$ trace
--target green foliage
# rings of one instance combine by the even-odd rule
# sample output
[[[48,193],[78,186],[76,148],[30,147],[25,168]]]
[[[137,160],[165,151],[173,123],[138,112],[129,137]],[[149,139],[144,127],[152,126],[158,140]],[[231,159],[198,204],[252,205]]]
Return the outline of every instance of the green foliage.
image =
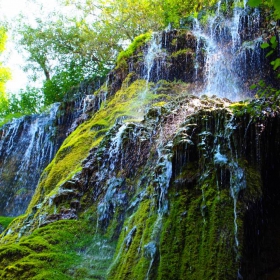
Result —
[[[147,32],[149,33],[142,34],[136,37],[132,43],[131,43],[127,49],[119,53],[118,57],[117,58],[117,67],[125,60],[133,55],[138,48],[143,45],[151,39],[152,34],[151,32]]]
[[[202,8],[206,9],[208,6],[208,8],[215,4],[218,0],[211,0],[207,1],[201,0],[195,1],[173,0],[165,0],[164,2],[163,0],[163,5],[164,17],[165,25],[167,25],[171,23],[173,27],[179,27],[180,25],[180,20],[192,14],[196,13],[202,9]]]
[[[251,7],[255,7],[259,6],[262,2],[262,0],[249,0],[248,3]]]
[[[257,92],[256,97],[258,98],[262,97],[261,98],[269,97],[275,100],[277,100],[280,93],[280,90],[267,85],[266,84],[263,80],[260,80],[257,85],[253,85],[252,84],[251,89],[257,89]]]
[[[8,225],[15,219],[12,217],[4,217],[0,216],[0,226],[2,226],[4,230],[5,229],[9,226]]]
[[[19,94],[17,95],[13,94],[9,95],[8,101],[9,103],[9,113],[20,113],[24,115],[35,113],[39,113],[43,100],[43,96],[40,90],[39,90],[35,88],[27,87],[26,90],[20,90]]]
[[[135,47],[140,41],[144,42],[149,36],[145,38],[137,36],[151,30],[156,31],[161,30],[171,22],[178,26],[180,19],[204,7],[205,3],[201,1],[193,3],[184,1],[164,0],[141,0],[137,1],[129,0],[100,0],[96,1],[74,0],[62,1],[66,5],[71,5],[79,10],[79,16],[75,17],[57,12],[50,14],[48,20],[37,17],[35,23],[30,24],[22,17],[15,29],[15,36],[19,50],[24,49],[28,54],[28,63],[25,67],[25,71],[32,72],[32,79],[36,79],[44,74],[45,79],[42,89],[43,89],[45,106],[61,100],[66,92],[83,80],[99,77],[104,77],[112,67],[118,54],[128,42],[132,42],[135,37],[137,38],[131,46],[126,51],[119,53],[118,64],[133,53]],[[212,0],[206,4],[210,6],[217,1]]]
[[[280,18],[280,4],[279,0],[249,0],[248,3],[251,7],[257,7],[261,5],[261,4],[269,6],[274,8],[274,15],[276,19],[279,18]]]
[[[28,114],[39,112],[39,108],[41,107],[42,103],[42,96],[39,90],[33,88],[27,87],[26,90],[21,90],[18,95],[12,94],[7,94],[5,91],[5,84],[11,76],[9,69],[3,67],[0,61],[0,126],[13,118],[13,117],[17,117]],[[7,38],[6,31],[3,27],[0,30],[0,53],[5,49],[5,43]]]
[[[128,40],[131,42],[135,37],[150,30],[159,30],[164,27],[163,16],[164,18],[162,0],[141,0],[137,1],[129,0],[100,0],[96,1],[76,0],[69,0],[64,2],[74,4],[82,12],[85,18],[89,15],[95,22],[97,18],[99,22],[100,33],[103,37],[104,40],[107,35],[102,33],[106,30],[111,39],[111,46],[122,42]]]
[[[7,97],[6,98],[5,86],[6,82],[10,79],[11,75],[10,70],[2,65],[2,62],[0,62],[0,110],[6,107]],[[5,50],[5,46],[7,38],[6,30],[4,27],[0,27],[0,54]]]
[[[101,258],[96,251],[87,250],[85,254],[81,253],[87,248],[91,248],[91,244],[94,232],[92,227],[88,224],[84,222],[72,220],[66,220],[64,221],[58,221],[34,231],[31,235],[24,237],[16,244],[9,244],[1,245],[0,252],[0,278],[9,280],[16,279],[31,279],[35,280],[42,279],[55,279],[59,280],[74,279],[85,279],[81,276],[89,275],[94,278],[98,274],[103,279],[106,273],[106,265],[97,270],[97,265],[94,269],[86,262],[87,258],[96,257]],[[111,253],[108,250],[108,261]],[[101,265],[98,260],[96,264]],[[82,264],[83,271],[80,266]],[[102,239],[101,242],[106,241]]]
[[[266,57],[268,57],[275,53],[277,50],[277,48],[279,43],[276,38],[276,36],[272,36],[269,41],[270,42],[264,42],[261,46],[262,49],[269,49],[271,50],[267,53]],[[273,66],[273,70],[277,70],[280,65],[280,58],[274,59],[276,60],[271,61],[271,65]]]
[[[43,95],[40,90],[35,88],[27,87],[26,90],[22,90],[17,94],[8,94],[7,99],[3,99],[0,103],[0,125],[4,124],[11,120],[11,119],[20,117],[24,115],[28,115],[41,112],[42,108],[43,100]]]
[[[274,70],[278,69],[278,68],[280,65],[280,58],[277,58],[277,59],[271,62],[271,66],[272,65]],[[278,77],[280,77],[279,74]]]
[[[36,26],[31,26],[25,23],[21,20],[17,29],[17,33],[20,39],[18,48],[26,50],[29,54],[28,59],[29,64],[24,67],[26,71],[32,71],[34,74],[33,79],[36,79],[42,72],[46,78],[43,87],[44,98],[45,106],[54,102],[61,101],[66,92],[70,90],[73,86],[77,85],[82,81],[90,78],[101,77],[107,74],[114,50],[112,49],[107,49],[107,53],[103,47],[105,43],[97,42],[95,34],[89,31],[89,26],[83,21],[71,18],[64,18],[60,15],[56,15],[55,17],[51,17],[47,22],[37,18]]]
[[[280,91],[272,87],[267,85],[261,80],[258,84],[251,87],[253,89],[257,89],[256,99],[241,101],[240,102],[231,104],[230,107],[233,111],[236,116],[242,116],[245,114],[249,114],[252,119],[265,119],[268,114],[279,107],[280,103]]]
[[[251,89],[255,90],[256,89],[257,89],[257,93],[256,97],[261,97],[268,98],[271,100],[277,101],[279,96],[280,90],[266,85],[264,81],[261,80],[257,85],[252,85]],[[273,16],[275,20],[276,19],[280,18],[280,2],[277,0],[264,1],[258,0],[249,0],[248,4],[252,6],[252,7],[256,7],[262,4],[269,7],[273,7],[275,12]],[[277,36],[271,36],[268,42],[264,42],[261,46],[262,49],[268,49],[268,54],[267,52],[266,57],[268,57],[277,53],[277,48],[278,50],[279,43],[276,37]],[[271,61],[271,65],[273,66],[273,69],[277,75],[277,78],[280,78],[279,68],[280,66],[280,59],[279,57]],[[256,109],[253,104],[253,109],[249,103],[248,107],[249,111],[256,112]]]

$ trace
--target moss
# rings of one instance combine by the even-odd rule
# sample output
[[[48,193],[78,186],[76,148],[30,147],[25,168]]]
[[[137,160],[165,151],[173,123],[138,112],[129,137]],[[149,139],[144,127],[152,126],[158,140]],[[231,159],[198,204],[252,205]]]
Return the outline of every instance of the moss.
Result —
[[[153,200],[149,199],[145,199],[140,204],[135,214],[128,218],[125,223],[118,241],[116,252],[112,266],[110,267],[108,279],[122,279],[126,278],[131,279],[146,279],[146,276],[151,260],[145,256],[145,245],[155,238],[154,230],[157,219],[157,214]]]
[[[179,50],[177,52],[173,52],[171,56],[171,57],[176,58],[177,58],[181,56],[186,56],[188,54],[193,54],[193,51],[190,49],[183,49]]]
[[[244,116],[245,114],[249,114],[252,119],[252,120],[261,119],[265,119],[271,112],[272,111],[277,111],[277,108],[279,108],[279,101],[280,99],[278,99],[277,95],[273,95],[275,96],[267,96],[264,98],[253,99],[231,104],[230,108],[232,109],[234,114],[238,117]]]
[[[239,102],[233,103],[229,105],[229,108],[236,109],[241,109],[247,106],[248,102],[245,102],[241,101]]]
[[[100,197],[93,201],[92,189],[84,193],[80,201],[79,221],[59,221],[35,230],[41,215],[53,213],[64,205],[65,200],[55,207],[49,205],[48,198],[57,193],[63,183],[81,170],[83,160],[88,156],[90,149],[98,146],[107,147],[110,131],[117,119],[124,117],[130,120],[142,120],[144,106],[166,106],[166,110],[162,110],[164,122],[158,126],[164,127],[167,113],[180,104],[187,105],[185,95],[181,94],[183,88],[187,92],[188,85],[183,83],[170,83],[162,81],[156,85],[140,80],[132,82],[128,79],[126,84],[113,96],[105,102],[102,107],[92,118],[81,125],[66,139],[52,162],[42,174],[41,182],[26,215],[17,219],[17,227],[12,224],[9,229],[16,231],[3,238],[3,242],[14,242],[17,238],[18,244],[5,244],[0,249],[0,278],[7,279],[171,279],[235,279],[238,267],[239,253],[242,248],[242,202],[237,202],[238,218],[238,236],[240,247],[235,247],[233,201],[228,187],[220,184],[223,166],[218,170],[208,158],[202,156],[202,148],[196,152],[201,156],[200,160],[190,157],[190,161],[183,165],[184,161],[178,160],[178,167],[174,164],[172,183],[168,190],[169,210],[164,214],[158,213],[159,190],[153,180],[155,175],[149,170],[142,170],[145,178],[144,183],[135,175],[126,179],[128,202],[134,194],[135,189],[145,189],[145,194],[137,197],[137,202],[127,211],[124,206],[113,208],[112,218],[108,219],[108,227],[103,231],[97,225],[97,205]],[[201,112],[184,124],[195,124],[196,130],[200,130],[198,118],[202,119],[203,126],[210,128],[218,122],[219,127],[223,127],[227,116],[227,110],[210,110]],[[256,169],[250,166],[243,160],[240,165],[244,168],[248,187],[243,193],[243,199],[250,200],[261,195],[261,179]],[[146,146],[150,153],[148,168],[152,168],[158,156],[155,150],[159,143],[155,141],[155,146]],[[175,138],[173,144],[174,158],[177,153],[185,157],[187,153],[185,145],[181,150]],[[29,235],[18,238],[19,229],[26,226],[32,227],[26,231]],[[220,103],[204,99],[205,106],[215,106]],[[98,191],[102,197],[108,186],[104,185]],[[210,148],[214,137],[208,130]],[[195,146],[196,132],[192,131],[192,140]],[[154,252],[148,251],[148,244],[154,246]],[[119,177],[123,176],[122,170],[115,170]],[[154,127],[152,137],[157,138]],[[246,106],[238,103],[235,108]],[[108,276],[106,271],[112,262]],[[114,261],[111,259],[115,251]],[[219,136],[219,142],[224,140]],[[145,121],[140,124],[145,126]],[[118,239],[118,244],[113,243]]]
[[[118,91],[111,99],[107,101],[104,107],[100,109],[97,113],[93,115],[91,119],[81,124],[75,131],[71,133],[61,146],[54,159],[44,171],[39,185],[28,208],[28,213],[32,213],[32,208],[37,204],[45,197],[46,198],[56,193],[60,186],[66,181],[72,178],[75,174],[81,170],[81,163],[87,156],[90,150],[101,142],[106,132],[112,127],[116,120],[122,117],[126,117],[126,120],[138,118],[142,118],[143,113],[138,111],[152,101],[162,97],[148,92],[149,87],[144,80],[137,80],[127,87],[125,87]]]
[[[163,107],[166,103],[166,101],[159,101],[161,102],[157,102],[153,104],[153,107]]]
[[[208,178],[198,183],[194,189],[182,188],[171,191],[169,196],[170,204],[170,213],[164,222],[160,243],[160,251],[161,255],[159,265],[157,279],[234,279],[238,263],[234,261],[236,258],[234,234],[234,228],[233,201],[229,194],[228,190],[218,190],[216,183],[216,176],[214,172]],[[180,179],[187,175],[179,174]]]
[[[2,245],[0,249],[0,279],[46,279],[83,279],[77,278],[80,273],[80,264],[85,264],[85,260],[93,254],[87,250],[87,254],[81,254],[85,249],[90,247],[92,241],[92,237],[95,231],[90,225],[84,222],[74,221],[59,221],[34,231],[31,235],[21,238],[18,244],[6,245]],[[99,271],[99,275],[105,276],[107,267],[103,266]],[[110,256],[108,253],[108,259],[110,262]]]
[[[261,198],[262,194],[262,182],[260,170],[256,167],[255,166],[251,166],[244,160],[245,161],[241,161],[240,165],[242,166],[245,171],[246,183],[246,189],[243,191],[242,196],[242,200],[246,202],[246,203],[250,202],[251,203],[256,201]]]
[[[56,210],[49,204],[49,198],[57,193],[64,182],[72,178],[72,176],[81,170],[82,162],[88,155],[90,150],[100,144],[105,134],[114,124],[118,118],[123,117],[130,119],[142,118],[143,113],[138,112],[161,97],[149,91],[150,86],[143,80],[137,80],[128,86],[124,87],[108,100],[100,110],[93,115],[91,119],[80,125],[64,142],[53,160],[44,171],[41,177],[40,183],[25,215],[17,218],[16,222],[11,224],[9,233],[2,238],[2,242],[6,244],[7,251],[14,241],[18,242],[16,249],[25,253],[15,253],[15,258],[8,257],[6,265],[0,266],[0,278],[9,279],[39,279],[53,275],[59,275],[57,279],[67,279],[71,276],[78,280],[81,275],[88,275],[92,277],[94,269],[90,269],[91,265],[86,256],[80,253],[90,238],[86,231],[87,227],[82,222],[70,220],[58,221],[41,228],[35,230],[42,215],[47,215]],[[140,212],[146,213],[150,209],[148,204],[141,205],[138,216],[140,221],[144,221],[139,232],[139,239],[143,230],[145,219],[149,220],[148,225],[156,219],[152,217],[141,216]],[[96,269],[96,278],[103,278],[110,259],[106,264],[101,262]],[[111,232],[115,232],[118,219],[117,214],[111,225]],[[82,197],[81,206],[88,205],[88,198]],[[91,237],[96,233],[96,221],[91,230]],[[138,247],[137,242],[131,248],[133,255]],[[112,255],[115,250],[113,244],[108,256]],[[95,249],[90,254],[100,254],[99,250]],[[60,209],[64,202],[59,202],[56,208]],[[149,266],[149,262],[144,258],[145,267]],[[96,214],[89,215],[96,220]],[[92,210],[96,212],[96,205]],[[31,235],[22,236],[28,233]],[[127,270],[124,266],[123,271]]]
[[[0,216],[0,226],[2,226],[4,230],[5,229],[6,229],[11,222],[16,218],[12,217],[6,217]]]
[[[124,64],[126,60],[127,59],[133,55],[137,49],[143,45],[151,39],[152,34],[151,32],[147,32],[147,33],[137,36],[127,49],[119,53],[117,60],[117,68]]]

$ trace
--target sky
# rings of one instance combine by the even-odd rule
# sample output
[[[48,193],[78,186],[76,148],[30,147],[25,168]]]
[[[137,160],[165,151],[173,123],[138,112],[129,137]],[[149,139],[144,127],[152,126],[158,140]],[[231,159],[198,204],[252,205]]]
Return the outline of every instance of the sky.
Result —
[[[12,23],[16,23],[16,19],[21,12],[31,23],[36,15],[42,15],[42,13],[52,11],[57,5],[57,0],[0,0],[0,21],[7,20]],[[28,83],[28,78],[27,74],[22,69],[25,59],[24,53],[18,53],[16,49],[15,43],[12,41],[11,34],[8,33],[8,41],[6,44],[6,50],[1,54],[0,59],[4,65],[10,68],[12,75],[12,79],[6,83],[6,88],[7,92],[17,93],[22,87],[23,89],[28,85],[35,86]],[[43,4],[43,12],[39,8],[36,2]]]

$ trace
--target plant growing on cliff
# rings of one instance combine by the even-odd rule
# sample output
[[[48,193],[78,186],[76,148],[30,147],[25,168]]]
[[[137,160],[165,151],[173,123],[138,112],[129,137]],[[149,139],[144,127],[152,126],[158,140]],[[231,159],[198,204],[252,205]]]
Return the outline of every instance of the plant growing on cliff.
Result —
[[[121,65],[125,60],[133,55],[137,49],[151,39],[152,34],[151,32],[147,32],[147,33],[137,36],[127,49],[119,53],[118,57],[117,58],[117,67]]]
[[[263,4],[274,8],[274,17],[277,18],[275,19],[280,18],[280,4],[279,0],[249,0],[248,3],[250,6],[254,7],[258,7],[258,6]]]

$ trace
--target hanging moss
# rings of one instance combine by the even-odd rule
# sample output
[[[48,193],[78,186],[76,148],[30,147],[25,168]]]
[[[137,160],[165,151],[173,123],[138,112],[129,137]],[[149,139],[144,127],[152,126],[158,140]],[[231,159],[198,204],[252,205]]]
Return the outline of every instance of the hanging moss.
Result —
[[[14,220],[14,217],[4,217],[0,216],[0,232],[1,234],[1,232],[3,230],[7,228],[10,223]],[[1,227],[3,229],[1,230]]]
[[[194,53],[192,49],[188,48],[189,49],[182,49],[172,53],[171,56],[173,58],[180,58],[185,56],[186,58],[188,54],[194,55]]]
[[[157,279],[234,279],[238,263],[233,262],[235,258],[233,230],[233,203],[229,195],[227,190],[218,191],[217,188],[215,174],[209,179],[197,185],[195,189],[191,190],[184,188],[177,191],[172,191],[170,197],[170,213],[164,223],[161,237],[159,270]]]
[[[153,201],[149,199],[145,199],[139,206],[135,214],[126,221],[124,225],[123,230],[118,240],[118,243],[113,263],[110,270],[108,279],[123,279],[127,277],[130,279],[146,279],[146,274],[149,268],[150,262],[151,260],[145,256],[145,247],[151,240],[157,217],[153,203]]]
[[[117,58],[117,68],[122,67],[126,63],[125,61],[134,54],[135,54],[136,50],[137,50],[151,39],[152,35],[152,32],[147,32],[147,33],[137,36],[127,49],[119,53],[118,57]]]

